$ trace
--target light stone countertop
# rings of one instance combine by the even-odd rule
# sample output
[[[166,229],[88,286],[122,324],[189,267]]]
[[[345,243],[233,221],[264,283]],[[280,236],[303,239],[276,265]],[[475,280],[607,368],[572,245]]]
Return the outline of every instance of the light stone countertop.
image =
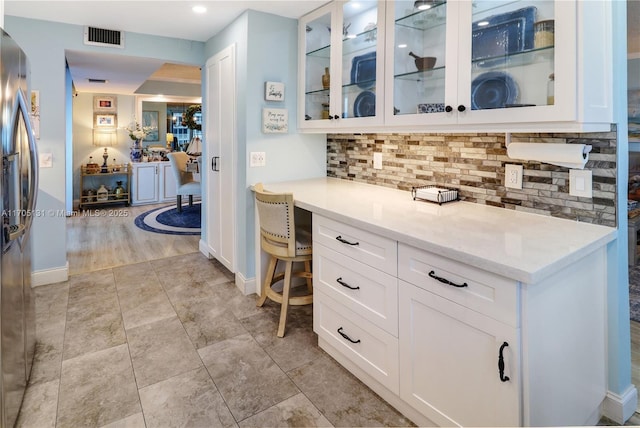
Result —
[[[321,215],[458,261],[473,266],[525,283],[535,283],[571,264],[584,256],[614,240],[618,231],[614,228],[461,201],[440,204],[412,199],[411,192],[339,179],[323,177],[315,179],[263,184],[266,191],[293,193],[296,206]]]

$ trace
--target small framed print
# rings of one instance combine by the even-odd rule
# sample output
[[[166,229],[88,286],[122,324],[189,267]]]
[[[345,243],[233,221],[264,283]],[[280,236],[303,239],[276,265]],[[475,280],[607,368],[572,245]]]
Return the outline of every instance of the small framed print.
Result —
[[[263,108],[263,120],[262,133],[288,133],[288,113],[287,109],[283,109]]]
[[[117,128],[117,116],[114,114],[109,114],[96,113],[94,116],[94,127],[99,128]]]
[[[96,95],[98,96],[94,96],[94,112],[110,112],[114,113],[117,112],[117,98],[114,96]]]
[[[265,101],[284,101],[284,93],[285,87],[284,83],[278,82],[265,82]]]

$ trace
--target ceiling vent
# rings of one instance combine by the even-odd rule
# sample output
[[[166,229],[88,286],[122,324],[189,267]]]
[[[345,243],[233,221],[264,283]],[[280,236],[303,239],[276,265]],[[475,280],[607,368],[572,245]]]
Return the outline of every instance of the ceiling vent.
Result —
[[[89,45],[115,47],[124,48],[124,34],[120,31],[96,28],[95,27],[85,26],[84,29],[84,44]]]

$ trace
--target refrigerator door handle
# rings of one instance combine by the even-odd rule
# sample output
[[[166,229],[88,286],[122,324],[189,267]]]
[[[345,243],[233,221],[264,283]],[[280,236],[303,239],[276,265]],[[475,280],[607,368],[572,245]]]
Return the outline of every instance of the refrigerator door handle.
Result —
[[[27,212],[28,214],[25,220],[25,236],[29,233],[33,217],[32,213],[34,212],[36,204],[38,181],[38,159],[37,148],[35,139],[35,135],[32,128],[29,112],[31,111],[30,106],[26,101],[26,96],[22,89],[18,89],[16,98],[18,103],[17,110],[21,114],[25,124],[29,148],[30,174],[29,190]],[[17,116],[13,124],[13,138],[16,138],[17,120]]]

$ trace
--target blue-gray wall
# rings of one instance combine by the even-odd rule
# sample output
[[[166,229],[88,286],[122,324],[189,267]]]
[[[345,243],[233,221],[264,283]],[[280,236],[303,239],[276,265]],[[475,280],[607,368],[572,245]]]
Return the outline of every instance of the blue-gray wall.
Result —
[[[53,168],[41,168],[37,209],[46,215],[35,217],[33,239],[33,263],[35,272],[66,270],[67,258],[65,204],[69,190],[67,180],[68,139],[71,134],[70,119],[71,111],[68,78],[65,66],[65,50],[90,51],[160,59],[171,62],[203,65],[205,43],[131,33],[127,33],[125,49],[106,47],[87,46],[83,44],[83,26],[5,16],[4,29],[17,41],[29,58],[31,69],[31,88],[40,91],[40,138],[37,142],[39,152],[53,153]]]
[[[237,255],[236,265],[239,273],[248,280],[255,277],[254,201],[250,186],[258,182],[272,182],[326,176],[326,135],[297,134],[297,86],[298,82],[297,65],[297,20],[250,10],[241,15],[238,19],[206,43],[205,54],[207,59],[234,43],[236,44],[237,78],[237,110],[238,136],[236,176],[238,192],[236,209]],[[263,107],[282,108],[288,109],[289,125],[289,134],[262,134],[262,111]],[[264,97],[264,85],[267,80],[285,83],[285,102],[265,102]],[[252,150],[266,153],[266,166],[249,168],[249,154]]]

